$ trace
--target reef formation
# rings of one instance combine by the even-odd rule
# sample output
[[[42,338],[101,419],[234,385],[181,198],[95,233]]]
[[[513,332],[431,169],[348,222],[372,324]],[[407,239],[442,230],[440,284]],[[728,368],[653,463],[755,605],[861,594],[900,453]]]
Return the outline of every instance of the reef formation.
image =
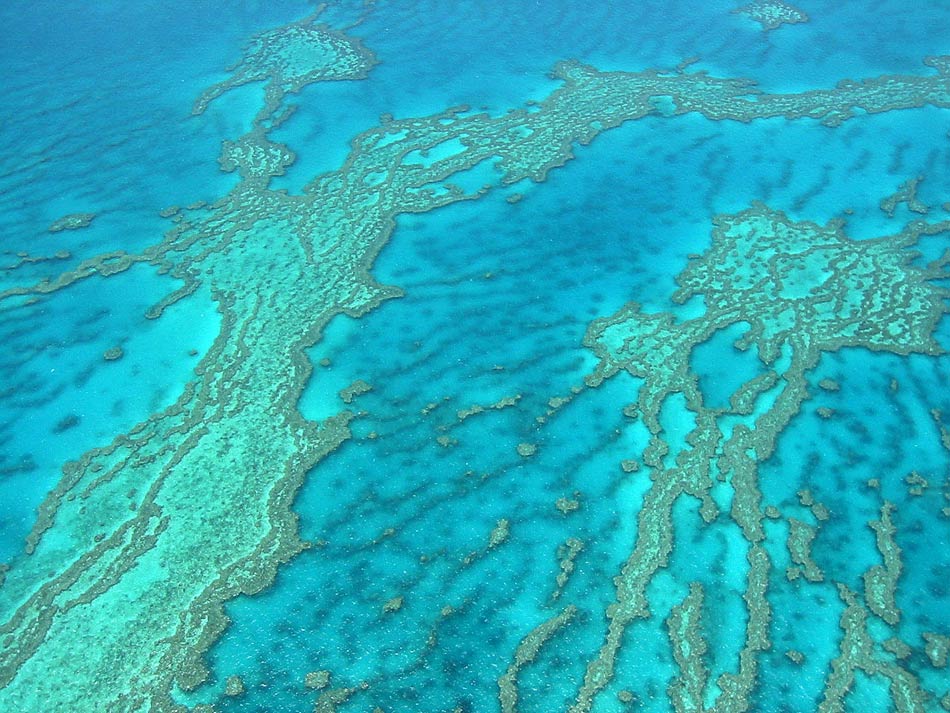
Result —
[[[779,0],[756,0],[756,1],[736,9],[734,13],[743,14],[761,25],[763,31],[767,32],[778,28],[785,24],[797,24],[808,22],[808,17],[806,13],[794,6]]]
[[[794,221],[760,203],[740,214],[717,216],[710,250],[691,261],[678,278],[677,304],[701,297],[705,308],[702,316],[680,322],[671,313],[645,314],[635,302],[593,323],[584,341],[602,360],[587,382],[594,387],[623,369],[642,381],[637,396],[637,413],[652,435],[643,456],[652,483],[638,518],[638,542],[616,581],[616,601],[606,610],[609,626],[605,642],[588,670],[572,712],[589,711],[594,697],[609,681],[625,630],[636,619],[651,616],[645,590],[658,571],[666,565],[674,543],[673,509],[677,499],[688,495],[701,501],[700,515],[707,524],[722,516],[723,503],[748,544],[745,600],[748,611],[745,647],[737,653],[740,669],[721,673],[716,681],[714,710],[745,711],[756,679],[759,653],[770,649],[769,628],[771,609],[767,595],[771,562],[763,526],[765,515],[757,480],[757,465],[772,456],[777,438],[809,396],[806,378],[824,352],[858,346],[901,354],[942,354],[931,334],[947,308],[948,291],[934,282],[947,277],[950,252],[924,268],[913,267],[910,249],[922,235],[950,231],[950,220],[936,223],[913,222],[897,235],[862,241],[849,240],[836,222],[826,226]],[[884,502],[881,521],[872,523],[885,564],[871,569],[865,576],[864,604],[844,584],[838,585],[847,609],[841,623],[846,638],[826,682],[822,711],[843,710],[843,698],[858,670],[887,677],[898,711],[922,711],[927,701],[913,675],[885,655],[874,652],[866,621],[871,613],[893,626],[900,619],[894,596],[900,565],[889,515],[892,505]],[[707,407],[689,362],[692,349],[735,323],[746,328],[735,348],[754,349],[767,369],[731,394],[728,408]],[[699,624],[703,608],[702,584],[695,582],[668,622],[680,675],[668,691],[677,712],[704,710],[708,679]],[[820,582],[821,575],[807,553],[815,532],[792,518],[789,544],[792,560],[803,567],[788,574]],[[671,452],[661,424],[661,410],[677,393],[685,398],[685,410],[677,416],[694,424],[681,449]],[[729,496],[711,496],[715,482],[728,483]],[[861,640],[861,647],[849,645],[851,636]]]
[[[112,252],[84,261],[72,271],[0,294],[5,310],[97,275],[107,277],[144,262],[183,284],[149,311],[150,318],[201,288],[210,292],[221,315],[221,331],[174,405],[64,466],[62,479],[42,505],[23,558],[7,572],[0,595],[0,706],[12,710],[174,711],[173,688],[193,689],[209,676],[202,656],[227,625],[222,604],[241,593],[256,594],[272,582],[277,568],[309,545],[299,539],[292,501],[307,472],[349,437],[350,410],[316,423],[302,418],[296,406],[312,369],[304,354],[335,315],[361,316],[401,291],[378,284],[369,270],[402,213],[423,213],[527,179],[537,182],[573,158],[572,148],[630,120],[697,113],[713,120],[808,119],[833,127],[855,116],[929,105],[950,107],[950,58],[927,58],[927,75],[883,76],[798,94],[762,94],[751,81],[685,71],[601,72],[577,61],[557,63],[552,73],[562,84],[542,101],[497,117],[456,106],[431,116],[403,119],[388,117],[352,139],[350,152],[340,169],[314,178],[298,196],[269,187],[294,161],[293,150],[270,137],[294,112],[286,97],[312,81],[361,79],[376,60],[360,42],[311,18],[254,37],[228,79],[209,88],[195,103],[196,116],[230,87],[264,81],[264,102],[248,133],[223,144],[220,167],[240,174],[238,185],[211,205],[166,212],[174,224],[162,240],[140,253]],[[855,244],[837,227],[798,222],[759,204],[742,213],[716,218],[712,247],[683,271],[677,301],[704,298],[705,315],[681,323],[671,314],[643,314],[635,304],[592,324],[586,342],[601,361],[587,383],[592,388],[623,369],[641,380],[637,410],[653,437],[642,459],[652,482],[640,519],[636,546],[620,573],[603,646],[587,668],[573,711],[587,711],[607,683],[627,624],[649,612],[644,589],[669,553],[672,540],[671,508],[683,494],[702,500],[702,517],[715,520],[724,509],[709,492],[717,480],[727,481],[734,494],[728,510],[748,541],[747,634],[738,672],[722,672],[715,710],[745,710],[756,675],[757,655],[769,646],[766,582],[771,564],[765,548],[756,470],[807,396],[805,377],[821,353],[852,345],[907,354],[937,352],[931,333],[947,295],[931,281],[946,276],[946,260],[922,269],[911,266],[908,249],[919,236],[949,229],[945,223],[914,222],[898,235]],[[878,527],[886,566],[868,573],[864,596],[843,588],[845,642],[828,682],[825,709],[837,711],[854,671],[881,672],[890,679],[898,710],[921,710],[922,693],[900,665],[881,662],[868,642],[867,617],[896,618],[892,592],[897,574],[886,503]],[[719,330],[742,322],[750,325],[739,346],[756,349],[768,371],[733,394],[728,409],[707,408],[687,363],[691,350]],[[705,594],[696,584],[668,621],[681,675],[668,691],[678,710],[698,710],[708,675],[697,633]],[[576,613],[569,603],[562,612],[526,636],[498,683],[503,710],[516,708],[518,672]],[[664,439],[658,411],[671,394],[682,394],[696,422],[684,448],[672,453]],[[331,710],[356,690],[336,687],[321,694],[317,709]],[[494,183],[466,191],[454,182],[487,167]],[[565,578],[582,543],[572,542],[564,555]],[[806,544],[795,545],[807,576]],[[240,695],[237,679],[227,691]]]

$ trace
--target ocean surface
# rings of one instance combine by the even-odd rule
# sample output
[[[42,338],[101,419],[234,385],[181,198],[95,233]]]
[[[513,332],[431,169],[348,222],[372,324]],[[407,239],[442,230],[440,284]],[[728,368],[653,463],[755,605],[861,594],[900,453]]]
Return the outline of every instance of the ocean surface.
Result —
[[[0,461],[0,711],[71,711],[569,713],[639,711],[950,711],[950,48],[950,4],[800,0],[622,2],[381,0],[377,1],[5,2],[0,15]]]

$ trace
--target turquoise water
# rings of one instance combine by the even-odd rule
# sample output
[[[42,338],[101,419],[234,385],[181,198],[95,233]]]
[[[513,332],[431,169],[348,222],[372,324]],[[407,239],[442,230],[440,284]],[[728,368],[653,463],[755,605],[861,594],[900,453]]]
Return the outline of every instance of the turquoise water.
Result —
[[[650,464],[651,432],[631,408],[674,360],[664,358],[649,375],[621,372],[595,385],[599,357],[585,338],[595,320],[617,314],[628,301],[687,326],[703,314],[702,298],[677,304],[678,275],[710,247],[716,215],[740,213],[757,200],[797,221],[843,220],[845,234],[859,240],[899,234],[909,221],[950,219],[950,109],[924,105],[859,116],[833,128],[810,119],[713,120],[699,113],[645,116],[570,147],[574,157],[539,181],[503,185],[499,172],[484,164],[473,178],[446,178],[471,192],[491,183],[487,195],[430,210],[392,209],[394,226],[371,267],[372,278],[403,295],[366,308],[330,311],[303,352],[314,372],[273,388],[283,398],[266,417],[279,424],[294,410],[316,422],[349,410],[351,437],[306,470],[292,505],[306,549],[280,563],[272,583],[219,597],[230,623],[197,649],[209,669],[206,680],[188,686],[181,661],[156,663],[156,696],[133,706],[120,695],[147,684],[120,677],[102,686],[88,710],[160,710],[211,703],[219,711],[503,711],[499,684],[530,632],[571,606],[577,610],[517,672],[518,711],[570,710],[605,639],[619,575],[637,546],[652,537],[643,513],[702,425],[682,386],[664,400],[658,417],[669,454]],[[175,3],[153,6],[12,3],[0,12],[13,32],[0,49],[7,87],[0,100],[0,224],[3,228],[0,292],[54,278],[105,252],[143,255],[177,224],[162,209],[219,200],[242,182],[217,164],[221,143],[250,131],[264,102],[261,81],[236,88],[193,117],[192,104],[205,88],[223,79],[251,36],[307,16],[312,5],[287,2]],[[777,432],[774,450],[755,463],[768,569],[769,648],[751,654],[759,664],[746,700],[749,711],[819,710],[842,644],[840,583],[857,594],[876,665],[914,679],[922,691],[908,710],[940,710],[950,674],[925,653],[924,633],[949,636],[950,436],[942,444],[940,425],[950,429],[950,362],[945,354],[899,354],[858,345],[826,350],[804,376],[807,395]],[[949,53],[946,6],[810,2],[807,22],[765,32],[730,3],[579,4],[380,2],[331,4],[319,19],[361,41],[378,60],[364,79],[313,82],[281,99],[296,112],[267,136],[294,151],[297,161],[269,187],[298,197],[316,176],[345,166],[355,136],[380,124],[380,116],[426,117],[463,103],[496,119],[546,97],[563,85],[549,74],[556,62],[573,58],[607,72],[671,69],[687,57],[700,57],[687,71],[753,79],[765,93],[795,93],[883,75],[933,76],[923,57]],[[197,290],[153,320],[145,312],[185,283],[152,260],[116,275],[90,277],[36,298],[0,294],[0,560],[10,564],[9,582],[0,586],[0,620],[11,623],[30,593],[44,583],[31,561],[71,566],[72,550],[23,552],[39,506],[62,478],[62,467],[170,407],[209,361],[228,320],[220,288],[242,282],[194,267]],[[745,710],[725,700],[720,674],[738,672],[746,634],[750,543],[730,511],[739,483],[716,451],[711,495],[721,512],[707,523],[700,497],[682,493],[668,511],[674,549],[645,585],[649,613],[628,624],[612,670],[591,711],[674,710],[671,683],[684,679],[667,623],[696,582],[705,591],[700,624],[708,679],[699,689],[707,708]],[[684,362],[725,435],[763,415],[791,377],[790,350],[778,365],[764,365],[757,348],[736,349],[750,322],[743,316],[699,340]],[[901,619],[887,623],[866,601],[865,574],[885,562],[870,526],[891,502],[901,565],[895,597]],[[0,709],[56,710],[57,703],[16,688],[30,673],[7,644],[0,663]],[[893,710],[886,678],[858,670],[845,710]],[[789,577],[791,518],[815,530],[810,552],[822,581]],[[744,415],[728,415],[731,394],[774,366],[779,385]],[[917,175],[926,217],[902,206],[889,218],[877,203]],[[39,662],[46,646],[106,648],[106,640],[64,623],[36,649]],[[262,515],[249,495],[206,544],[213,548]],[[164,642],[183,611],[160,609],[134,626],[147,641]],[[429,171],[465,144],[455,139],[404,159]],[[354,688],[338,705],[303,683],[314,671],[331,671],[330,689]],[[139,576],[175,582],[175,564],[156,575],[143,563],[118,575],[113,595]],[[202,496],[241,474],[210,466],[195,472]],[[88,228],[51,233],[46,228],[63,214],[96,213]],[[949,231],[921,241],[917,269],[942,255]],[[562,588],[557,582],[571,538],[582,543]],[[950,324],[944,315],[932,331],[937,344],[950,350]],[[359,378],[373,387],[348,403],[338,394]],[[82,622],[115,617],[94,596]],[[92,670],[74,662],[65,671],[82,691]],[[267,254],[269,234],[250,230],[245,240]],[[72,532],[66,509],[53,522],[49,534]],[[274,320],[253,327],[291,343]],[[258,297],[294,309],[294,293]],[[826,520],[798,493],[806,489],[828,512]],[[897,638],[912,652],[900,658],[883,642]],[[246,690],[226,696],[226,681],[236,675]],[[111,533],[120,517],[86,532]],[[291,459],[273,465],[277,483]],[[18,252],[51,259],[21,263]],[[184,219],[200,223],[200,206]]]

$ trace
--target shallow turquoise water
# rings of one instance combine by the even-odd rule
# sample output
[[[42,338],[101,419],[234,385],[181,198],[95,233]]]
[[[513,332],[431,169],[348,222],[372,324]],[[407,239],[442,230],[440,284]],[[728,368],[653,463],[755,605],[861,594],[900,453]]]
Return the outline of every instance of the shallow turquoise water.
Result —
[[[650,469],[628,474],[618,464],[643,452],[649,434],[621,413],[636,397],[640,381],[623,373],[596,389],[586,389],[542,424],[549,400],[579,387],[598,361],[582,341],[591,321],[636,300],[648,311],[690,312],[669,300],[689,256],[708,248],[712,217],[763,201],[800,221],[846,217],[848,234],[859,239],[894,233],[914,215],[902,208],[889,220],[876,204],[907,178],[925,174],[919,198],[934,206],[950,199],[950,113],[924,108],[861,117],[835,129],[801,121],[714,122],[697,115],[644,118],[603,134],[540,184],[521,184],[429,213],[403,216],[372,270],[376,280],[406,293],[357,319],[338,315],[308,355],[316,367],[298,408],[309,419],[357,408],[352,439],[311,471],[295,502],[304,541],[326,541],[283,566],[268,591],[227,603],[231,625],[207,655],[212,678],[194,692],[175,694],[182,703],[214,702],[221,711],[306,711],[316,696],[301,685],[308,671],[332,670],[334,685],[371,685],[340,710],[498,711],[498,682],[524,635],[571,602],[580,613],[520,675],[521,711],[566,711],[603,639],[615,576],[633,548]],[[0,201],[5,265],[17,251],[46,254],[66,248],[73,257],[0,271],[0,288],[35,282],[106,250],[141,251],[170,227],[159,210],[221,196],[238,180],[217,167],[218,144],[247,130],[261,98],[256,84],[217,100],[201,118],[188,116],[195,96],[216,80],[250,35],[305,15],[307,4],[183,3],[153,7],[14,4],[0,13],[22,29],[0,52],[12,79],[2,101]],[[365,81],[312,84],[290,100],[300,108],[272,137],[292,147],[299,160],[273,187],[297,192],[316,175],[341,165],[354,135],[377,124],[380,113],[420,117],[463,102],[497,115],[548,95],[558,84],[545,75],[556,61],[574,57],[608,71],[669,67],[694,54],[713,75],[753,77],[767,91],[796,91],[884,73],[924,74],[923,56],[950,52],[944,32],[950,13],[938,2],[909,14],[901,4],[809,3],[810,22],[765,33],[726,3],[673,2],[632,8],[572,3],[456,4],[380,2],[353,30],[381,59]],[[812,397],[781,434],[775,454],[759,467],[763,503],[817,525],[795,493],[806,487],[831,511],[812,547],[824,582],[787,581],[786,520],[767,521],[774,650],[762,655],[753,710],[815,710],[840,639],[837,581],[860,590],[862,573],[881,560],[867,521],[878,517],[882,497],[894,503],[904,566],[897,600],[905,615],[893,632],[918,651],[904,665],[941,696],[947,680],[920,652],[923,631],[950,632],[948,520],[939,518],[950,460],[929,410],[950,411],[950,360],[848,349],[825,355],[808,380]],[[173,402],[220,326],[208,294],[201,290],[153,321],[141,315],[177,284],[143,264],[120,276],[89,280],[1,316],[3,387],[0,392],[0,559],[16,565],[39,503],[57,481],[62,463],[106,442]],[[627,710],[616,693],[634,690],[641,710],[670,710],[666,685],[677,672],[664,622],[695,580],[706,586],[707,665],[715,675],[735,668],[744,633],[745,541],[734,522],[702,523],[697,499],[683,498],[672,512],[676,543],[669,565],[649,585],[652,618],[631,624],[610,685],[596,702],[596,711]],[[694,351],[694,368],[709,406],[719,406],[761,366],[731,346],[743,330],[728,330]],[[548,601],[558,572],[557,547],[573,536],[586,543],[557,605]],[[46,234],[47,225],[65,213],[87,210],[100,214],[88,230]],[[849,701],[854,710],[886,710],[878,680],[868,678]],[[510,524],[509,540],[460,567],[504,517]],[[458,423],[457,411],[518,395],[517,406],[481,413]],[[359,377],[374,387],[349,407],[334,395]],[[673,445],[684,447],[675,422],[690,418],[673,404],[663,421]],[[248,690],[236,698],[223,697],[224,681],[240,674]],[[913,470],[932,484],[920,497],[903,480]],[[554,502],[576,496],[581,509],[564,516]],[[343,23],[356,12],[346,5],[327,11]],[[523,459],[515,448],[525,442],[538,445],[537,455]],[[126,355],[105,363],[101,353],[120,344]],[[399,612],[382,613],[383,602],[404,596]],[[950,349],[950,327],[944,318],[937,338]],[[801,666],[784,656],[790,648],[806,654]],[[823,377],[839,382],[838,392],[818,387]],[[64,45],[55,27],[80,40]]]

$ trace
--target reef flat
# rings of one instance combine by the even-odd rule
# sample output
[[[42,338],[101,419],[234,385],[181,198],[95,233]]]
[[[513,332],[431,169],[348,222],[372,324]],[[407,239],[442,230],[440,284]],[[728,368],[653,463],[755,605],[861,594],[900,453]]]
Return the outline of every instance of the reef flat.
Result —
[[[550,76],[559,83],[545,98],[499,114],[457,106],[413,119],[388,116],[354,136],[341,167],[314,177],[297,193],[273,186],[296,162],[294,147],[275,138],[295,117],[291,96],[320,81],[371,81],[375,52],[343,30],[317,23],[319,14],[254,36],[226,79],[209,87],[193,104],[197,122],[222,97],[249,83],[265,83],[263,97],[248,133],[223,141],[218,165],[237,179],[230,192],[208,204],[164,211],[172,225],[162,240],[140,251],[110,250],[41,281],[9,287],[0,294],[0,309],[15,311],[93,280],[149,265],[182,284],[147,311],[150,319],[206,290],[221,317],[220,331],[173,405],[65,465],[62,479],[43,503],[22,557],[6,572],[0,595],[0,705],[22,710],[187,710],[178,693],[196,689],[212,678],[205,655],[228,626],[224,603],[268,589],[281,566],[322,543],[302,541],[293,504],[299,488],[350,439],[365,394],[386,392],[387,384],[357,380],[319,396],[336,413],[319,420],[305,418],[298,405],[315,374],[307,354],[339,315],[360,320],[404,291],[378,283],[372,266],[402,217],[487,199],[493,192],[542,182],[607,130],[638,120],[809,121],[829,131],[859,116],[950,105],[950,58],[929,56],[921,73],[842,81],[831,88],[785,94],[764,92],[751,80],[716,77],[685,63],[673,71],[601,71],[581,61],[558,61]],[[570,396],[551,394],[538,430],[574,400],[608,388],[624,372],[636,386],[622,415],[648,431],[646,447],[626,454],[621,470],[646,482],[634,546],[614,579],[602,642],[590,655],[570,706],[575,713],[591,710],[610,684],[629,629],[641,619],[663,627],[677,668],[665,694],[677,711],[750,709],[764,653],[771,650],[769,584],[774,568],[758,471],[809,397],[809,378],[823,356],[846,348],[935,357],[944,354],[933,334],[947,310],[948,253],[915,264],[917,243],[950,232],[950,221],[915,219],[893,234],[861,241],[848,238],[840,221],[819,226],[756,202],[750,209],[714,216],[711,245],[679,272],[673,302],[700,315],[645,310],[635,302],[591,323],[583,343],[598,363]],[[897,711],[926,710],[943,692],[923,683],[892,652],[916,645],[899,639],[896,594],[902,568],[891,502],[883,498],[871,524],[882,561],[863,572],[863,592],[839,584],[841,649],[826,671],[821,710],[844,710],[844,697],[860,675],[884,677]],[[726,655],[737,667],[709,661],[702,633],[715,583],[693,580],[662,623],[654,621],[649,594],[674,552],[678,506],[698,502],[701,523],[735,529],[743,545],[744,642]],[[490,675],[502,711],[518,710],[524,679],[544,649],[599,612],[568,587],[585,542],[563,539],[549,617],[520,633],[506,668]],[[699,346],[736,328],[735,349],[757,354],[758,372],[726,395],[727,406],[709,404],[690,361]],[[803,494],[808,513],[788,519],[789,581],[824,581],[811,549],[827,512]],[[310,677],[317,710],[335,711],[374,686],[334,670],[346,682],[328,689],[331,674]],[[497,517],[481,545],[457,565],[462,571],[512,544],[519,523]],[[456,409],[457,423],[525,408],[521,394]],[[380,617],[405,615],[412,598],[395,593],[377,608]],[[544,447],[524,439],[511,451],[527,462],[545,457]],[[556,505],[558,517],[583,516],[582,499],[562,497]],[[940,634],[932,634],[927,649],[933,661],[943,661]],[[242,679],[228,678],[227,697],[247,695]],[[637,699],[625,688],[614,696],[624,706]],[[438,443],[448,451],[457,444],[446,431]],[[888,649],[874,643],[889,626]]]
[[[702,297],[704,316],[679,323],[672,314],[645,314],[633,303],[617,314],[594,322],[585,341],[602,360],[587,382],[594,387],[623,369],[642,380],[637,397],[637,413],[652,434],[643,456],[652,483],[639,516],[637,545],[617,578],[617,600],[606,611],[610,623],[605,644],[589,666],[573,712],[590,710],[593,696],[608,684],[625,629],[634,619],[650,616],[646,590],[658,570],[666,566],[674,543],[673,507],[681,495],[700,499],[702,519],[709,523],[720,517],[720,506],[710,493],[716,480],[728,484],[729,514],[749,544],[747,586],[743,596],[748,608],[745,646],[738,653],[739,671],[723,673],[717,682],[716,710],[744,710],[756,679],[757,653],[770,648],[768,587],[770,556],[764,547],[763,510],[757,479],[757,464],[773,455],[776,439],[808,397],[806,374],[817,365],[821,352],[856,346],[899,353],[941,354],[931,334],[947,308],[948,291],[931,282],[946,277],[950,253],[923,269],[911,267],[908,249],[921,234],[947,232],[950,222],[913,224],[899,235],[854,243],[841,234],[839,226],[792,222],[761,204],[739,215],[717,217],[711,249],[691,262],[677,279],[681,288],[673,298],[678,303]],[[728,409],[708,409],[688,362],[692,348],[738,322],[748,329],[735,344],[741,350],[754,348],[768,369],[732,393]],[[707,687],[698,622],[702,611],[701,583],[697,583],[676,614],[680,625],[669,624],[674,649],[692,653],[677,660],[681,673],[669,694],[677,712],[703,708],[702,693]],[[843,710],[842,698],[857,669],[887,676],[898,711],[922,710],[925,701],[913,676],[899,666],[886,664],[865,645],[858,651],[845,644],[828,678],[822,710]],[[866,603],[889,624],[897,623],[894,597],[899,559],[886,570],[878,567],[867,574]],[[695,423],[682,449],[673,452],[664,439],[659,413],[673,394],[682,394],[687,417]],[[848,608],[842,623],[848,635],[868,637],[865,620],[869,613],[842,584]],[[885,541],[881,552],[896,558],[892,541]]]
[[[746,15],[751,19],[760,24],[765,32],[776,29],[786,24],[796,24],[808,22],[808,15],[794,6],[777,0],[757,0],[757,1],[737,9],[734,12]]]

